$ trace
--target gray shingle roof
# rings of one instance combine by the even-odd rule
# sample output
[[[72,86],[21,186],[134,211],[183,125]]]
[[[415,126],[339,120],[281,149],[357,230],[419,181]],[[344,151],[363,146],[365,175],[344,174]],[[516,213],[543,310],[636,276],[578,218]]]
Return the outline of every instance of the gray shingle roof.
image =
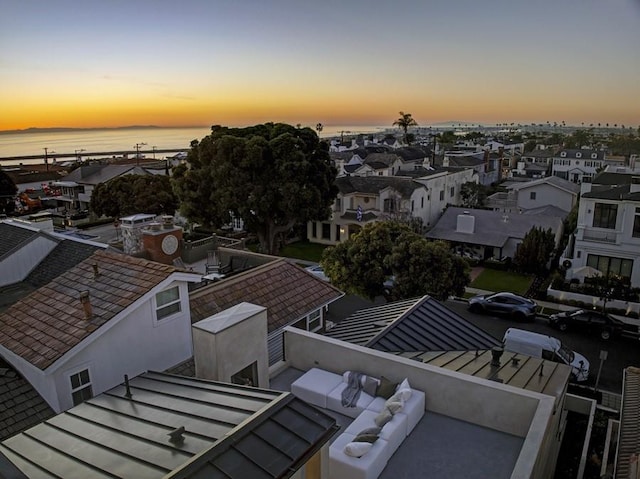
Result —
[[[593,186],[591,191],[582,195],[582,197],[587,198],[622,201],[624,200],[631,201],[640,201],[640,192],[631,192],[631,185],[629,184],[619,186]]]
[[[640,174],[626,173],[605,172],[598,173],[591,181],[592,185],[603,185],[618,186],[631,184],[632,178],[640,176]]]
[[[335,183],[341,194],[361,193],[378,194],[386,188],[393,188],[406,198],[410,197],[414,190],[425,187],[417,182],[409,178],[396,177],[376,176],[361,177],[359,176],[345,176],[336,178]]]
[[[61,179],[61,181],[74,181],[77,183],[93,185],[106,182],[114,178],[127,173],[143,175],[151,174],[143,168],[132,164],[127,165],[92,165],[84,167],[80,167]]]
[[[0,258],[2,258],[13,250],[39,235],[38,231],[33,230],[12,225],[8,223],[0,222]]]
[[[28,382],[0,359],[0,440],[6,439],[53,416],[54,412],[46,402]]]
[[[575,195],[579,194],[581,189],[580,185],[556,176],[549,176],[543,178],[524,182],[511,185],[511,189],[520,190],[529,188],[543,184],[547,184],[569,192]],[[535,167],[540,165],[531,165]],[[546,169],[544,166],[542,169]]]
[[[587,160],[591,159],[596,160],[605,160],[605,152],[601,150],[583,149],[562,149],[553,157],[558,158],[562,158],[579,159]],[[565,156],[562,156],[564,152]],[[581,156],[578,158],[578,154]],[[593,154],[596,157],[592,157]]]
[[[562,220],[557,217],[550,217],[538,215],[527,215],[513,214],[505,215],[501,212],[486,210],[467,209],[456,207],[449,207],[445,211],[432,230],[427,233],[427,238],[434,239],[439,239],[461,243],[500,247],[504,246],[509,237],[521,239],[534,227],[551,228],[554,233],[562,226]],[[468,211],[475,219],[474,233],[464,233],[456,231],[458,215],[464,214]]]

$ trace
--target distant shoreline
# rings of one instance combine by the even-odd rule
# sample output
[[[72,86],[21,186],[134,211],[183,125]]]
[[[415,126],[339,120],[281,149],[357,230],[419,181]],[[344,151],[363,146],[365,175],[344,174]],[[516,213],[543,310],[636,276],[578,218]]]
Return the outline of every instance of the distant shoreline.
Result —
[[[58,127],[42,128],[32,127],[24,129],[6,130],[0,130],[0,135],[5,134],[27,134],[50,133],[55,133],[60,132],[64,133],[75,132],[98,131],[121,130],[146,129],[183,129],[208,128],[205,126],[190,126],[166,127],[151,125],[132,125],[134,126],[112,127],[90,127],[86,128],[66,127]]]

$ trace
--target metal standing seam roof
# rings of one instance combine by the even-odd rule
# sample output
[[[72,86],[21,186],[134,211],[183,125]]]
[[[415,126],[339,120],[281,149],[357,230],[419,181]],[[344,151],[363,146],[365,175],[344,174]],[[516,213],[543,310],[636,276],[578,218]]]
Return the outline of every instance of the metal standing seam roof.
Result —
[[[209,478],[268,479],[289,477],[336,432],[336,420],[287,393],[156,373],[146,373],[130,381],[130,398],[124,385],[118,386],[1,443],[0,452],[29,477],[98,478]],[[171,442],[169,433],[183,427],[183,441]]]
[[[370,348],[389,352],[402,351],[462,351],[482,349],[489,349],[495,346],[500,346],[501,342],[431,297],[427,296],[422,298],[416,305],[382,331],[367,344]]]
[[[500,359],[500,366],[491,366],[492,354],[490,350],[478,350],[474,351],[439,351],[417,352],[402,352],[397,355],[435,366],[481,378],[490,380],[527,390],[559,398],[563,395],[567,383],[571,372],[570,367],[558,363],[507,351],[504,351]]]
[[[640,462],[638,457],[640,454],[640,368],[634,367],[627,367],[624,371],[623,392],[622,396],[620,428],[619,432],[617,458],[615,472],[615,479],[626,479],[630,478],[631,461],[632,455],[636,454],[636,468]]]
[[[456,313],[429,296],[425,296],[360,310],[337,324],[325,334],[329,337],[387,352],[408,351],[430,351],[490,349],[501,344],[497,339],[472,324]]]
[[[415,298],[407,300],[397,301],[360,310],[354,313],[338,323],[324,334],[325,336],[359,345],[365,346],[375,337],[392,323],[404,315],[419,302],[422,298]]]

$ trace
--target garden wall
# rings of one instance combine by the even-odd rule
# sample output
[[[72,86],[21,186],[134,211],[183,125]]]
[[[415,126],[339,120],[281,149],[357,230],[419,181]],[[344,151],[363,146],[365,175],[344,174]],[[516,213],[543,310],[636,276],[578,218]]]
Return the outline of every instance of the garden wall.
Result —
[[[579,293],[564,291],[547,288],[547,294],[549,298],[560,303],[575,305],[577,307],[596,307],[601,308],[603,304],[602,300],[596,297]],[[606,304],[608,310],[613,309],[618,310],[625,315],[631,314],[637,318],[640,314],[640,303],[630,302],[618,300],[608,300]]]

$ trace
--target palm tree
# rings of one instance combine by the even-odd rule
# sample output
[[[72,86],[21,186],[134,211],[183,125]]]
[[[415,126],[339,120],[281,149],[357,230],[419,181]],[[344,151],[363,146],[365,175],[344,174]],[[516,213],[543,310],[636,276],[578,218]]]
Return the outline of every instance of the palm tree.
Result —
[[[323,128],[324,128],[322,123],[317,123],[316,128],[316,129],[319,135],[323,130]]]
[[[418,126],[417,122],[413,119],[411,114],[400,111],[399,113],[400,117],[392,123],[393,126],[397,126],[403,130],[404,134],[404,140],[406,144],[409,144],[409,140],[408,131],[409,127]]]

